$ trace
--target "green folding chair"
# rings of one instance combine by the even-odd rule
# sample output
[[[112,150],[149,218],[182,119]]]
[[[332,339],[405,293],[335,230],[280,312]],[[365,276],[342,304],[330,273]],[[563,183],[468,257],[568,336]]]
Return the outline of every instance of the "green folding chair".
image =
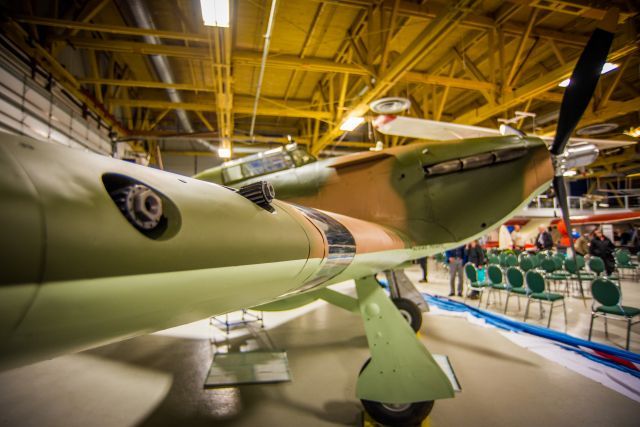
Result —
[[[506,258],[506,266],[509,267],[514,267],[518,265],[518,258],[513,254],[509,254]]]
[[[506,274],[507,276],[507,295],[505,304],[504,313],[507,313],[508,305],[511,294],[513,294],[517,297],[518,305],[518,310],[520,310],[520,296],[527,296],[528,290],[524,285],[524,274],[520,268],[516,267],[509,267]]]
[[[486,307],[488,307],[493,291],[498,291],[498,295],[500,303],[501,303],[500,291],[507,291],[508,285],[504,283],[504,276],[502,271],[500,267],[492,264],[488,266],[487,272],[489,280],[489,285],[487,298],[486,303]]]
[[[583,269],[585,265],[584,257],[577,255],[575,260],[569,257],[564,261],[565,269],[571,274],[570,279],[572,280],[577,284],[578,280],[581,282],[590,282],[597,277],[594,273],[585,271]],[[567,288],[567,294],[568,292],[568,286]]]
[[[601,277],[596,279],[592,282],[591,289],[594,300],[591,310],[591,319],[588,340],[591,340],[594,320],[597,317],[604,317],[605,331],[605,335],[608,339],[608,330],[607,323],[608,317],[617,320],[623,320],[627,322],[626,350],[629,350],[631,326],[640,322],[640,320],[634,322],[633,319],[640,314],[640,308],[625,306],[621,304],[622,295],[621,290],[614,282],[606,278]],[[596,300],[600,305],[596,307]]]
[[[520,263],[519,265],[521,270],[526,273],[527,272],[535,267],[533,259],[529,256],[524,256],[520,258]]]
[[[482,296],[484,289],[490,286],[488,282],[482,282],[478,281],[478,274],[477,269],[475,265],[471,263],[467,263],[464,267],[465,274],[469,282],[468,290],[464,293],[464,297],[463,302],[466,302],[467,296],[469,290],[474,290],[479,292],[478,307],[480,307],[481,303]]]
[[[566,305],[562,294],[547,292],[545,289],[545,281],[543,276],[540,272],[533,270],[526,272],[526,285],[529,290],[527,304],[525,310],[524,321],[526,322],[528,315],[531,300],[538,300],[541,310],[541,316],[542,314],[542,302],[549,303],[550,307],[547,328],[549,328],[551,321],[553,310],[557,301],[561,301],[562,303],[564,315],[565,329],[567,325]]]
[[[619,281],[618,277],[615,273],[609,276],[606,275],[606,271],[604,261],[599,257],[595,256],[591,256],[587,263],[590,271],[597,275],[598,277],[605,276],[613,281]]]
[[[500,265],[501,267],[506,268],[508,267],[507,263],[507,259],[508,255],[506,252],[502,252],[497,256],[499,257]]]
[[[540,268],[544,273],[545,280],[550,281],[555,285],[555,290],[558,291],[559,287],[559,282],[564,282],[565,286],[569,275],[562,270],[558,271],[557,265],[552,257],[547,257],[542,260],[540,264]]]
[[[630,271],[631,277],[635,280],[637,276],[638,264],[637,264],[631,260],[631,257],[629,252],[625,250],[618,250],[615,255],[616,262],[616,266],[620,273],[621,277],[625,271]]]
[[[542,254],[530,254],[529,257],[530,261],[531,260],[533,267],[534,268],[536,269],[541,266],[540,265],[542,257]]]
[[[490,255],[489,254],[488,259],[489,264],[494,265],[498,265],[500,264],[500,260],[498,256],[494,255]]]

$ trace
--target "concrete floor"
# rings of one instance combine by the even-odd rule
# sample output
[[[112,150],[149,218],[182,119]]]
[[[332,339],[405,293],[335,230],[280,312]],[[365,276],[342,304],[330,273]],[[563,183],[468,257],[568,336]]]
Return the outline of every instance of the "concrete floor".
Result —
[[[172,330],[169,334],[155,334],[60,358],[0,374],[0,426],[7,426],[213,426],[312,426],[359,425],[362,407],[354,396],[357,373],[369,354],[361,322],[358,317],[335,307],[321,304],[316,309],[271,329],[269,335],[277,347],[287,350],[293,381],[289,383],[210,390],[202,389],[214,351],[206,337],[207,324],[203,322]],[[640,404],[515,344],[494,330],[474,325],[461,318],[426,315],[421,339],[432,352],[449,356],[463,389],[454,399],[437,402],[431,416],[431,426],[537,426],[541,425],[636,426],[640,415]],[[569,299],[569,333],[586,337],[588,313],[581,300]],[[436,294],[449,293],[444,273],[431,268],[430,283],[421,288]],[[638,283],[624,282],[625,304],[640,306]],[[623,328],[611,324],[610,333],[613,343],[624,344]],[[640,349],[638,328],[632,334],[632,350]],[[564,329],[562,317],[557,312],[552,326]],[[412,280],[418,279],[419,271],[412,268],[407,271]],[[603,333],[596,333],[595,338],[604,342]]]

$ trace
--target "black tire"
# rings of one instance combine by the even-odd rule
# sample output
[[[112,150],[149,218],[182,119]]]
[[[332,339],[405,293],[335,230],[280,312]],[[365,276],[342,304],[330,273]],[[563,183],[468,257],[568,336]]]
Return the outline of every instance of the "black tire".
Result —
[[[400,405],[396,405],[386,404],[379,402],[365,400],[361,400],[363,406],[368,414],[377,422],[385,426],[394,427],[420,426],[423,421],[430,413],[434,405],[434,401],[415,402],[410,404]]]
[[[421,311],[417,304],[412,301],[408,299],[402,298],[396,298],[392,300],[392,301],[399,311],[401,315],[405,318],[411,327],[415,332],[419,331],[422,325],[423,320]]]
[[[407,427],[420,426],[424,419],[429,415],[432,410],[434,405],[434,401],[428,401],[418,402],[402,405],[396,405],[361,399],[361,403],[366,411],[376,422],[388,427]],[[360,375],[370,362],[370,357],[361,368]]]

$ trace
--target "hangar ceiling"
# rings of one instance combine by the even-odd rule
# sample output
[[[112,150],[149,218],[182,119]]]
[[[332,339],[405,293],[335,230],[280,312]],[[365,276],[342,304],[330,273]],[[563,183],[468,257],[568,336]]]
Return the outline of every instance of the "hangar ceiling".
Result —
[[[591,4],[620,8],[619,28],[608,60],[619,67],[603,76],[591,105],[578,128],[611,121],[618,126],[605,137],[618,137],[623,131],[640,126],[640,99],[638,17],[630,1],[460,0],[445,2],[398,0],[277,0],[274,12],[273,27],[252,135],[252,120],[272,0],[231,0],[230,28],[204,27],[198,0],[136,1],[116,0],[27,0],[20,2],[3,1],[6,15],[1,32],[113,129],[118,139],[139,139],[159,162],[157,145],[169,154],[212,155],[211,148],[230,144],[239,156],[243,147],[264,147],[294,139],[318,155],[329,149],[365,149],[373,145],[364,126],[346,135],[339,126],[350,115],[367,114],[367,103],[383,96],[401,96],[411,99],[410,116],[497,128],[499,119],[511,119],[517,110],[535,113],[537,134],[553,134],[563,90],[558,84],[568,78],[578,56],[605,9]],[[383,137],[386,146],[408,143],[404,138]],[[533,123],[527,119],[514,124],[531,133]]]

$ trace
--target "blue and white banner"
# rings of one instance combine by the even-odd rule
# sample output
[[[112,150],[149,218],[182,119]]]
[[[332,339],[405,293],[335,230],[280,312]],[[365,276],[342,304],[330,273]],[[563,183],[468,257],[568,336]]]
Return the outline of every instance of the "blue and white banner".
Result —
[[[500,329],[500,333],[514,343],[593,380],[634,400],[640,402],[640,354],[627,351],[610,346],[574,337],[564,333],[538,326],[525,323],[494,313],[486,311],[443,297],[423,293],[431,308],[430,315],[440,315],[464,317],[472,323]]]

